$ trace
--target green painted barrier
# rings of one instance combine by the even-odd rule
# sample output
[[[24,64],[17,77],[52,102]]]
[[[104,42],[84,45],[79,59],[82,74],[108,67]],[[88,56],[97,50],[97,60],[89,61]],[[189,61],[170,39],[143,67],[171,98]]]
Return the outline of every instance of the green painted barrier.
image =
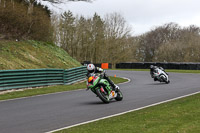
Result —
[[[81,66],[83,67],[79,67],[70,69],[33,69],[13,70],[0,70],[0,90],[16,89],[21,88],[38,87],[42,86],[57,85],[66,85],[74,83],[85,79],[87,71],[85,66]]]

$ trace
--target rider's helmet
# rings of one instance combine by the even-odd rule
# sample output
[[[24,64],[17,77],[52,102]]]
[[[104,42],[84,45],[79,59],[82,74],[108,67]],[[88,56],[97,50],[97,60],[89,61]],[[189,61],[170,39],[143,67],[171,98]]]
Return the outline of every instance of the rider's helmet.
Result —
[[[88,72],[93,73],[95,69],[95,66],[92,64],[88,64],[87,67]]]
[[[153,69],[155,67],[152,65],[150,65],[150,69]]]

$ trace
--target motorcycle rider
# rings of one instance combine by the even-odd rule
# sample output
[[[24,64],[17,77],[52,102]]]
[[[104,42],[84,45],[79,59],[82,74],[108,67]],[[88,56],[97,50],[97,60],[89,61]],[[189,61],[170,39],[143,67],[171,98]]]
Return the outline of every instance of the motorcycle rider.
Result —
[[[90,73],[98,73],[102,74],[103,78],[107,80],[110,84],[114,90],[114,91],[118,91],[119,89],[119,87],[112,82],[107,75],[106,76],[105,70],[101,69],[103,68],[95,67],[94,64],[88,64],[87,66],[88,74],[87,72],[87,77],[88,77]]]
[[[158,68],[162,70],[163,71],[168,75],[162,67],[154,66],[155,65],[150,65],[150,74],[153,79],[154,77],[154,81],[155,81],[159,80],[155,77],[154,76],[154,72],[157,72],[155,70]]]

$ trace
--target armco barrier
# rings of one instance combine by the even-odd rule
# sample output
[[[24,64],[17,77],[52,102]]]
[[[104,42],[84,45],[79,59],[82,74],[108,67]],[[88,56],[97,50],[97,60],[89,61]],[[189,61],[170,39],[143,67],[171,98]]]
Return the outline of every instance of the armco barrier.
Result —
[[[160,66],[164,68],[165,69],[175,69],[190,70],[200,70],[200,63],[192,63],[180,62],[182,63],[176,62],[172,62],[168,63],[164,62],[137,62],[133,63],[118,63],[116,64],[116,68],[125,69],[149,69],[149,66],[152,65]]]
[[[87,71],[85,66],[81,66],[83,67],[79,67],[70,69],[34,69],[14,70],[0,70],[0,90],[4,90],[22,88],[37,87],[41,86],[58,85],[67,84],[71,84],[78,81],[85,79],[85,74],[86,76]]]
[[[63,83],[66,84],[71,84],[75,82],[77,82],[86,78],[87,71],[86,66],[82,66],[84,67],[80,67],[69,69],[64,70],[64,76],[63,80],[64,78]]]

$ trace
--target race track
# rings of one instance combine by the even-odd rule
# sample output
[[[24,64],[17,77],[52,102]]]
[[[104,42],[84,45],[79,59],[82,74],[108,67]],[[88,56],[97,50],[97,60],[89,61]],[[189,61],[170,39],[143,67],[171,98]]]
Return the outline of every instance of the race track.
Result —
[[[192,74],[170,73],[169,74],[171,82],[170,84],[155,82],[153,80],[150,76],[149,72],[131,71],[123,71],[111,70],[106,73],[111,76],[115,74],[120,77],[125,77],[131,80],[129,83],[119,85],[123,93],[124,97],[123,101],[117,102],[113,100],[110,104],[103,104],[101,100],[97,97],[90,91],[80,90],[46,95],[5,101],[0,101],[0,133],[41,133],[46,132],[68,126],[87,121],[99,118],[134,109],[163,101],[185,95],[200,91],[200,74]]]

